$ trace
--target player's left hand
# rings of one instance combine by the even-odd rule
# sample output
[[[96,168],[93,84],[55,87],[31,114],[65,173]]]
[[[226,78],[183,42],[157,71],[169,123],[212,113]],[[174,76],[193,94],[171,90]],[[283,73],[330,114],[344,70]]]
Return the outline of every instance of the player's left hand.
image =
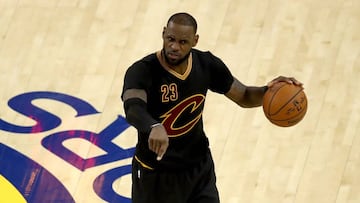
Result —
[[[299,86],[300,86],[304,85],[293,77],[278,76],[278,77],[269,82],[267,85],[269,88],[273,86],[275,84],[279,82],[286,82],[290,84],[293,84]]]

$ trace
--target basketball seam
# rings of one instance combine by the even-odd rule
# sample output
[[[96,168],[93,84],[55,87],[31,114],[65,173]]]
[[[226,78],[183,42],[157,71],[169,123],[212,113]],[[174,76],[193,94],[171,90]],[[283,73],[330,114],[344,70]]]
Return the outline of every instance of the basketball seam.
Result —
[[[271,114],[269,113],[270,116],[278,114],[284,107],[285,106],[290,103],[291,100],[299,94],[302,90],[301,88],[295,95],[294,93],[294,97],[293,95],[289,100],[288,98],[288,101],[284,104],[273,114]],[[275,97],[275,96],[276,95],[272,96]]]
[[[271,98],[269,102],[268,103],[268,112],[269,113],[265,114],[268,118],[271,118],[270,109],[271,111],[271,105],[275,96],[280,89],[283,88],[286,84],[285,82],[283,85],[279,87]]]
[[[286,121],[290,120],[294,118],[296,118],[296,116],[300,115],[298,114],[294,116],[286,119],[280,119],[282,120],[274,119],[270,119],[273,121]],[[302,110],[298,112],[301,113],[302,113],[302,112],[307,110],[307,101],[306,104]]]
[[[271,114],[269,113],[269,116],[272,116],[278,114],[284,107],[285,106],[288,104],[289,104],[290,101],[292,101],[292,99],[298,95],[302,90],[301,88],[296,94],[289,99],[288,100],[288,101],[279,108],[275,113]],[[279,89],[276,93],[281,89],[279,87]],[[275,96],[276,95],[272,96],[275,97]],[[270,108],[269,111],[270,112]]]

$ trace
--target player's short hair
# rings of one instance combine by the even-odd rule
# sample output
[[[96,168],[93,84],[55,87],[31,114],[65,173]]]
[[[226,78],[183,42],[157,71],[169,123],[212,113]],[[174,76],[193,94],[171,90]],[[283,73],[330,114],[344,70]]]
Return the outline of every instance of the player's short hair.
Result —
[[[189,14],[184,12],[179,12],[181,13],[176,13],[172,15],[169,19],[167,23],[167,25],[171,22],[182,25],[185,25],[192,26],[194,29],[195,34],[197,31],[197,23],[194,17]]]

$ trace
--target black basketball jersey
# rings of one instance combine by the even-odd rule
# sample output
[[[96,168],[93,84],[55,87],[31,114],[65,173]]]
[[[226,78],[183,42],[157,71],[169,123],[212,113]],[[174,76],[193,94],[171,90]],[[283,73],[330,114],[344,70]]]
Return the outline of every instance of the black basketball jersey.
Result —
[[[139,132],[138,143],[136,147],[135,158],[140,162],[149,168],[163,170],[174,170],[186,168],[194,164],[200,160],[206,155],[209,145],[208,140],[204,132],[203,127],[202,114],[206,96],[208,89],[215,92],[223,94],[229,90],[233,81],[233,77],[224,63],[218,58],[209,52],[204,52],[194,49],[192,49],[189,59],[188,67],[185,73],[181,75],[161,64],[159,59],[160,52],[151,54],[136,62],[127,70],[124,81],[123,92],[127,89],[144,89],[147,94],[147,109],[154,119],[162,123],[166,130],[169,136],[169,146],[162,160],[157,162],[155,153],[149,150],[148,145],[148,133]]]

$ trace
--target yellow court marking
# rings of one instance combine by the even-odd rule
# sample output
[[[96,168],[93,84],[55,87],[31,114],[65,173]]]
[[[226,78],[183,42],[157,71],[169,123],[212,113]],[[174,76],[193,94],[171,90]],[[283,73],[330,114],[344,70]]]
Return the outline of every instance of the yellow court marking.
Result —
[[[21,203],[25,203],[27,202],[19,191],[5,178],[1,175],[0,176],[0,202],[12,202]]]

